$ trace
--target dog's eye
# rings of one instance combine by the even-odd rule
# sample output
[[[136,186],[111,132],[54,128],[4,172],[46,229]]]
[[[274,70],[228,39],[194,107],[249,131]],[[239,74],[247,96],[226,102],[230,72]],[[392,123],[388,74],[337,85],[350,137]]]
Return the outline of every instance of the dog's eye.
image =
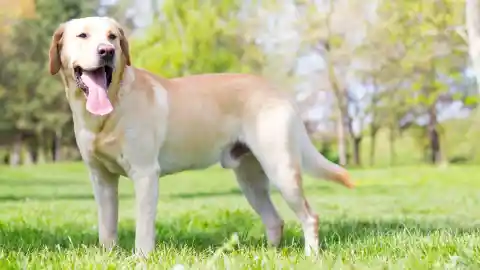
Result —
[[[77,37],[82,38],[86,38],[87,36],[87,34],[85,33],[81,33],[77,35]]]
[[[110,40],[114,40],[118,37],[114,34],[109,34],[108,37]]]

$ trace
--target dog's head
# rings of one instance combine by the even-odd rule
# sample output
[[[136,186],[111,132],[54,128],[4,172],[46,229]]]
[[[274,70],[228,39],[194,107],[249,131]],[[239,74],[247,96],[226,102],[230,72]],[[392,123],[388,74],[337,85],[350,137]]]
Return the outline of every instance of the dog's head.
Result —
[[[51,74],[54,75],[62,68],[64,74],[70,81],[74,81],[79,89],[83,91],[87,100],[86,105],[87,110],[93,114],[98,115],[104,115],[110,113],[113,109],[112,105],[109,100],[107,94],[108,89],[117,71],[123,69],[125,65],[130,65],[130,60],[128,44],[124,32],[118,23],[113,19],[106,17],[85,17],[87,18],[74,19],[60,25],[53,35],[49,52],[49,69]]]

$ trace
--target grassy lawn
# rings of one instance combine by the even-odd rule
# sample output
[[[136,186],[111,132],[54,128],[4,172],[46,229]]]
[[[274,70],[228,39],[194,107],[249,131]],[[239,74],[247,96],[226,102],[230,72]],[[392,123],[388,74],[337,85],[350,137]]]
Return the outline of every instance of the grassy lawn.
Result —
[[[293,214],[278,194],[274,193],[274,200],[287,224],[283,245],[277,250],[267,248],[260,219],[253,212],[238,189],[232,173],[216,168],[200,172],[190,172],[164,178],[161,182],[157,221],[157,251],[147,262],[143,262],[133,256],[134,231],[132,183],[122,178],[120,190],[120,247],[111,253],[102,252],[97,246],[96,209],[86,172],[83,164],[64,164],[15,169],[0,168],[0,269],[144,269],[145,263],[148,269],[170,269],[178,263],[188,269],[442,269],[455,268],[480,269],[480,167],[451,167],[447,168],[409,167],[390,169],[352,171],[359,184],[356,190],[348,190],[336,184],[305,179],[305,189],[311,205],[320,216],[321,255],[317,260],[303,258],[302,232]],[[234,233],[238,233],[238,242],[229,250],[220,249]]]

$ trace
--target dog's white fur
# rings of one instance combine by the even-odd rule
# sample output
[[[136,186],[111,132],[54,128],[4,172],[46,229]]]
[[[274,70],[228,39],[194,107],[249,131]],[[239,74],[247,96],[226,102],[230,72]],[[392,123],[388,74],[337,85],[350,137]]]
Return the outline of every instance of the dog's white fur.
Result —
[[[143,70],[131,67],[127,41],[121,28],[115,20],[105,17],[87,17],[62,23],[53,36],[50,51],[50,71],[52,75],[60,73],[73,116],[76,139],[81,155],[89,171],[98,208],[99,242],[109,249],[117,242],[118,204],[118,180],[120,175],[130,177],[134,183],[136,202],[136,227],[135,248],[137,253],[146,254],[153,250],[155,245],[155,222],[157,205],[159,177],[187,170],[202,169],[219,162],[225,168],[233,169],[240,186],[252,208],[259,214],[266,228],[268,239],[274,246],[279,244],[283,229],[283,221],[270,200],[268,184],[272,183],[279,189],[283,197],[299,219],[303,228],[307,255],[319,250],[318,219],[307,203],[302,190],[301,167],[317,178],[323,177],[353,187],[345,170],[325,159],[312,145],[293,101],[267,81],[257,76],[237,74],[211,74],[191,76],[167,80]],[[74,81],[73,69],[76,65],[86,69],[98,67],[99,60],[96,49],[99,44],[113,45],[116,49],[114,78],[107,92],[114,108],[113,112],[104,116],[95,116],[85,110],[85,96]],[[81,39],[76,36],[85,32],[89,37]],[[117,35],[116,39],[109,38],[110,33]]]

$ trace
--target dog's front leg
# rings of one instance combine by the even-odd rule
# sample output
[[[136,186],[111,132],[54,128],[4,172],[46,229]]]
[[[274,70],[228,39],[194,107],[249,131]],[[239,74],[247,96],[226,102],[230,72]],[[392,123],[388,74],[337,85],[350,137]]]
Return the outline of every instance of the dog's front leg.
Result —
[[[135,252],[137,255],[146,256],[155,248],[155,223],[158,199],[158,188],[160,169],[158,166],[153,166],[148,169],[135,170],[137,171],[130,176],[134,182],[136,206],[136,224],[135,247]]]
[[[117,240],[118,214],[118,185],[119,175],[112,174],[105,169],[97,166],[90,166],[90,177],[93,187],[94,195],[98,210],[98,221],[99,241],[102,246],[108,249],[110,249],[116,244]]]

